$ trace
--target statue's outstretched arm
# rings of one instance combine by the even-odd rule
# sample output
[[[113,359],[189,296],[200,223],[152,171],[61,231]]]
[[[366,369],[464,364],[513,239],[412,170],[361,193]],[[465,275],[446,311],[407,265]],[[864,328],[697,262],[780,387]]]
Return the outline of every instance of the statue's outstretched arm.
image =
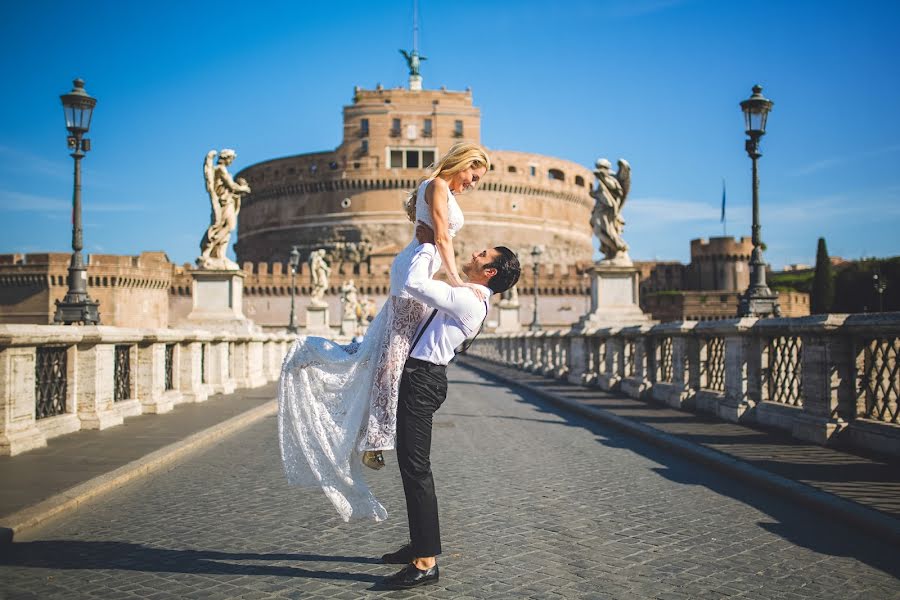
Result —
[[[220,179],[227,189],[233,192],[249,193],[250,189],[248,185],[235,182],[226,168],[220,165],[217,169]]]
[[[210,150],[207,154],[204,160],[203,169],[206,188],[210,201],[212,209],[214,223],[218,223],[221,217],[221,208],[218,196],[215,189],[215,185],[216,169],[213,162],[216,154],[216,150]]]

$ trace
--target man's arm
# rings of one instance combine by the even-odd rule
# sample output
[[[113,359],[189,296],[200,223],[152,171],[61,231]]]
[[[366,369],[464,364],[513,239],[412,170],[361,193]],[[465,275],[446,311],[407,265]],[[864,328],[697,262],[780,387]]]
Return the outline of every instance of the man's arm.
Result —
[[[433,244],[427,243],[421,245],[416,251],[404,287],[411,296],[431,307],[444,311],[461,320],[468,320],[480,303],[472,290],[466,287],[452,287],[447,283],[430,279],[429,275],[432,262],[437,259],[437,250]]]

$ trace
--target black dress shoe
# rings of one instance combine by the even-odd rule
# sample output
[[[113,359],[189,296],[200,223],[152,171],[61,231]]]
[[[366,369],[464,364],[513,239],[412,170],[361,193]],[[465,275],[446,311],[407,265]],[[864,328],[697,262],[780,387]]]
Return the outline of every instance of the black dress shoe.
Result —
[[[439,569],[437,563],[431,568],[423,571],[417,568],[414,564],[410,563],[397,573],[384,579],[382,584],[389,589],[406,589],[431,584],[437,583],[439,579]]]
[[[398,550],[392,553],[384,554],[381,559],[383,564],[409,564],[415,557],[413,556],[410,544],[406,544]]]

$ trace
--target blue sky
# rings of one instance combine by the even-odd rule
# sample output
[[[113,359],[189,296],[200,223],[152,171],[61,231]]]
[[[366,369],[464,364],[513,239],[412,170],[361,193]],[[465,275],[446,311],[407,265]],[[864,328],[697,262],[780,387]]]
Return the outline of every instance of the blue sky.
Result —
[[[761,148],[761,209],[766,258],[774,266],[813,261],[818,236],[825,236],[831,254],[849,257],[900,255],[900,67],[900,2],[863,0],[851,4],[831,1],[631,0],[569,2],[421,0],[420,52],[429,58],[422,66],[425,87],[471,88],[483,115],[482,142],[490,148],[537,152],[592,165],[596,157],[627,158],[633,167],[633,189],[625,210],[626,238],[636,259],[688,260],[690,238],[723,235],[718,213],[723,178],[728,182],[728,235],[750,235],[750,162],[744,151],[740,103],[758,82],[775,105]],[[142,250],[164,250],[174,262],[192,262],[209,217],[200,165],[207,149],[229,147],[237,149],[236,168],[278,156],[331,149],[341,141],[341,107],[351,101],[353,86],[405,85],[406,69],[397,49],[411,47],[411,2],[93,2],[77,5],[37,0],[9,4],[2,20],[4,92],[0,102],[0,253],[70,250],[71,167],[59,97],[79,75],[98,102],[90,135],[94,147],[84,162],[85,245],[88,252],[136,254]]]

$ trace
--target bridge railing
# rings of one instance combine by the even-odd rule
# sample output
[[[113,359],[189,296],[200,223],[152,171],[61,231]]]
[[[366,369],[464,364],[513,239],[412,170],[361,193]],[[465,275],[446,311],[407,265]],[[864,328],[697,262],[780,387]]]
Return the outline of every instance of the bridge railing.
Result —
[[[136,329],[101,326],[66,326],[0,325],[0,455],[13,455],[46,445],[46,439],[82,429],[102,429],[121,424],[124,418],[144,413],[165,413],[181,402],[202,402],[213,394],[260,386],[279,377],[282,360],[293,337],[283,334],[249,334],[217,333],[196,330]]]
[[[832,315],[797,318],[761,319],[749,318],[703,322],[682,322],[580,331],[564,330],[481,335],[467,352],[471,355],[550,377],[664,403],[673,407],[713,414],[727,421],[752,423],[784,429],[797,438],[821,444],[845,444],[900,456],[900,360],[900,312],[868,315]]]

